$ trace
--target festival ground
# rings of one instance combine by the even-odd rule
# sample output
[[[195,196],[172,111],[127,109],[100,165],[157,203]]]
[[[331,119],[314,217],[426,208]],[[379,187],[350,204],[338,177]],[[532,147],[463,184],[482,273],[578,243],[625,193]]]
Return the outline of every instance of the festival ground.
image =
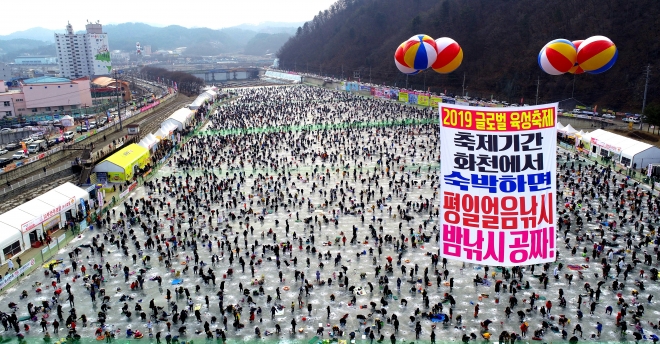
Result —
[[[189,141],[147,184],[136,189],[108,215],[109,225],[85,233],[59,252],[53,270],[62,273],[58,284],[45,266],[3,294],[0,310],[11,315],[10,302],[15,302],[21,333],[29,340],[42,340],[42,317],[53,342],[69,334],[66,320],[75,305],[75,331],[84,341],[97,341],[97,328],[113,334],[116,341],[127,339],[127,329],[144,333],[143,342],[165,341],[168,334],[181,341],[225,338],[229,341],[309,342],[328,339],[370,341],[370,333],[386,342],[419,340],[445,342],[496,340],[513,334],[523,341],[562,342],[575,335],[580,341],[634,341],[636,334],[649,340],[656,334],[660,305],[648,296],[657,294],[658,282],[650,279],[651,269],[658,266],[654,227],[657,221],[656,196],[648,207],[644,189],[635,190],[632,182],[622,182],[625,177],[584,161],[567,160],[567,152],[558,150],[559,178],[557,211],[565,222],[558,236],[559,261],[547,266],[523,266],[514,277],[511,269],[490,268],[449,261],[444,272],[442,261],[432,263],[432,254],[437,254],[439,153],[436,112],[317,88],[298,86],[257,88],[238,91],[240,96],[231,104],[220,108],[204,131]],[[30,320],[28,302],[37,307],[49,301],[58,287],[62,291],[51,311],[37,311]],[[99,263],[108,308],[102,313],[104,297],[97,289],[92,303],[91,285],[100,272],[92,269]],[[636,192],[641,196],[641,217],[631,208]],[[16,331],[2,327],[0,333],[5,340],[15,340]],[[602,257],[613,266],[608,275],[603,277]],[[603,239],[607,242],[594,260],[592,250]],[[577,213],[562,213],[574,200]],[[70,284],[74,305],[67,300],[66,284]],[[521,318],[530,327],[526,334],[521,333]],[[652,265],[644,264],[644,251],[651,255]],[[607,197],[603,185],[606,178],[612,188]],[[620,195],[624,198],[619,214],[615,208]],[[52,322],[60,321],[59,333],[55,335]],[[180,313],[191,308],[183,325]],[[548,277],[547,288],[541,283],[544,272]],[[531,294],[539,295],[530,310]],[[58,320],[57,304],[61,305],[62,320]],[[614,268],[623,257],[621,273]],[[117,225],[122,215],[128,226]],[[136,279],[144,275],[143,289]],[[152,319],[151,299],[157,311]],[[79,247],[80,255],[68,256]],[[147,249],[147,237],[154,242]],[[105,315],[104,327],[98,320]],[[475,284],[476,275],[484,280]],[[511,305],[511,316],[504,312]]]

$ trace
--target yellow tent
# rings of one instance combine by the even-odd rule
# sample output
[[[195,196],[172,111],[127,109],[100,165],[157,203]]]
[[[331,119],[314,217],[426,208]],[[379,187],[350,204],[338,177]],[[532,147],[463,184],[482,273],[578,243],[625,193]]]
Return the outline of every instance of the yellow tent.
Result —
[[[132,179],[137,168],[143,168],[149,163],[149,150],[137,144],[130,144],[101,162],[94,168],[93,172],[100,173],[107,173],[107,180],[110,182],[120,182]]]

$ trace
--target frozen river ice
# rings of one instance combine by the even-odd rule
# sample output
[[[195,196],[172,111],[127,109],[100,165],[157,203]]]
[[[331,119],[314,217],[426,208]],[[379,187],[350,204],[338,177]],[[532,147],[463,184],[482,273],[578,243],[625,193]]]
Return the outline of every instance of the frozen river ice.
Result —
[[[623,272],[617,279],[626,286],[614,292],[611,287],[617,274],[614,268],[604,280],[600,260],[607,255],[608,246],[598,259],[588,261],[594,244],[586,236],[600,238],[597,221],[586,221],[586,201],[579,213],[585,222],[583,230],[575,231],[575,214],[570,215],[573,226],[567,236],[578,251],[575,255],[558,238],[559,261],[548,269],[550,279],[546,290],[527,265],[522,283],[529,282],[530,288],[517,290],[518,304],[508,320],[504,312],[512,295],[507,287],[497,296],[493,282],[504,279],[501,269],[490,269],[451,261],[447,262],[448,277],[454,280],[453,292],[443,279],[438,286],[435,268],[442,274],[442,263],[433,266],[430,255],[437,254],[437,181],[439,168],[436,125],[416,124],[304,131],[287,128],[278,133],[222,135],[209,131],[190,141],[152,180],[161,187],[139,186],[129,195],[129,199],[150,201],[161,216],[140,214],[142,222],[155,221],[158,234],[170,239],[168,205],[178,213],[186,213],[178,239],[196,240],[199,259],[216,273],[215,286],[193,272],[193,249],[182,244],[172,254],[170,269],[157,259],[157,249],[144,249],[147,235],[138,223],[132,226],[134,235],[151,261],[143,288],[129,288],[143,266],[139,256],[135,264],[130,256],[137,251],[129,235],[126,241],[129,256],[103,236],[120,232],[109,229],[86,231],[56,256],[64,261],[55,270],[63,271],[73,265],[68,253],[80,245],[90,245],[94,236],[106,247],[102,258],[85,246],[74,260],[91,274],[93,264],[118,266],[105,273],[102,287],[109,298],[105,327],[122,340],[128,328],[146,333],[140,341],[155,342],[155,334],[160,332],[164,343],[169,321],[173,336],[182,325],[188,329],[179,340],[205,340],[204,323],[208,321],[210,330],[224,329],[218,294],[224,281],[223,305],[241,307],[240,328],[232,327],[235,317],[226,310],[228,341],[256,341],[255,327],[259,327],[262,339],[283,342],[306,342],[315,337],[348,340],[352,332],[357,341],[369,340],[366,328],[388,341],[393,333],[398,341],[415,339],[415,326],[419,321],[422,341],[430,341],[432,329],[438,342],[460,341],[464,335],[474,334],[479,342],[486,331],[494,342],[503,331],[521,334],[518,310],[522,310],[530,331],[522,341],[529,342],[545,320],[548,326],[542,337],[542,342],[563,342],[561,330],[566,329],[569,339],[578,323],[583,329],[579,340],[634,341],[633,331],[651,339],[660,311],[655,299],[648,303],[647,297],[658,293],[658,284],[648,278],[652,267],[639,262],[624,281]],[[270,125],[360,122],[369,124],[382,119],[433,119],[435,114],[381,101],[365,100],[331,91],[313,91],[305,87],[269,89],[286,95],[279,104],[264,102],[255,88],[235,102],[248,110],[244,126],[266,125],[258,116],[268,117],[261,107],[272,106],[280,111]],[[40,269],[3,294],[2,312],[12,313],[7,304],[12,301],[18,303],[17,317],[28,317],[27,302],[39,305],[54,294],[51,286],[36,294],[34,284],[50,285],[53,280]],[[76,316],[87,315],[87,328],[78,321],[77,331],[83,339],[94,339],[103,299],[92,302],[85,281],[71,273],[61,276],[62,289],[68,282],[75,297]],[[184,325],[172,321],[173,309],[166,299],[168,289],[180,312],[188,307],[188,300],[174,292],[179,286],[188,289],[193,305],[201,305],[201,323],[190,313]],[[443,304],[441,313],[449,315],[449,303],[442,302],[448,292],[456,302],[450,322],[435,322],[419,313],[432,311],[423,304],[421,289],[426,290],[430,305]],[[134,310],[137,303],[149,315],[149,304],[152,299],[169,314],[166,321],[153,322],[154,337],[149,337],[147,325]],[[606,228],[605,237],[625,248],[625,233],[633,230],[633,245],[641,244],[633,225],[627,225],[615,232]],[[214,128],[235,128],[241,123],[228,121],[230,110],[223,107]],[[599,281],[604,281],[593,315],[589,311],[592,303],[584,284],[597,288]],[[42,338],[40,319],[23,321],[31,326],[26,338]],[[293,250],[280,253],[281,267],[277,267],[273,246],[290,242]],[[628,333],[623,337],[616,317],[625,305]],[[57,316],[53,311],[48,318],[48,330],[56,339],[68,332],[61,320],[59,336],[54,335],[52,322]],[[230,250],[219,248],[218,243],[225,240],[240,250],[230,265]],[[194,208],[199,237],[190,232],[188,209]],[[386,276],[394,297],[387,298],[379,284],[380,276]],[[59,299],[66,319],[71,309],[64,290]],[[653,268],[658,266],[653,244],[638,249],[638,258],[647,249],[653,257]],[[554,304],[550,316],[544,318],[539,310],[549,299]],[[119,204],[109,216],[114,223],[126,209]],[[131,297],[126,302],[133,315],[129,318],[122,311],[121,296]],[[296,279],[296,271],[303,274],[311,287],[307,296],[300,278]],[[209,188],[223,182],[224,191],[209,196]],[[526,312],[532,292],[540,296],[532,310]],[[625,264],[632,263],[630,250],[614,255],[614,259],[625,256]],[[489,285],[472,283],[475,275],[486,276]],[[563,197],[573,196],[562,181],[558,192]],[[427,267],[431,286],[418,283]],[[16,332],[0,328],[3,338],[14,338]],[[215,195],[223,195],[223,201],[210,201],[210,208],[202,206]],[[551,274],[559,262],[563,266],[556,280]],[[635,328],[637,305],[645,307]],[[271,318],[271,306],[280,305],[284,308]],[[128,266],[130,274],[127,282],[119,265]],[[560,288],[568,304],[564,308],[559,305]],[[396,313],[400,325],[396,333],[391,316]],[[184,196],[201,198],[199,203],[179,199]],[[597,321],[604,327],[600,336],[595,338]],[[387,256],[392,258],[392,272],[386,272]],[[224,256],[211,267],[211,255]],[[163,177],[174,177],[177,181],[167,186]],[[559,322],[560,314],[569,319],[564,328]],[[28,299],[19,300],[21,290],[28,290]],[[291,333],[291,319],[297,320],[296,333]],[[377,242],[371,234],[370,224],[381,239]],[[346,287],[339,277],[340,273],[349,278]],[[637,280],[644,282],[645,291],[634,285]],[[487,332],[480,323],[492,320]],[[565,152],[560,151],[559,164],[565,162]],[[357,230],[357,241],[351,242],[354,226]],[[534,274],[539,275],[544,267],[536,265]],[[428,200],[433,210],[420,208]],[[147,209],[141,201],[136,205],[140,211]],[[161,276],[162,286],[150,279]],[[261,294],[255,280],[263,280]],[[474,317],[475,304],[480,306],[478,317]],[[570,286],[566,274],[575,275]],[[397,251],[396,241],[407,248]],[[244,273],[238,259],[246,261]],[[281,290],[281,300],[276,299],[276,289]],[[585,315],[578,320],[578,306]],[[304,103],[312,96],[320,101]],[[591,178],[595,173],[573,177]],[[562,199],[556,210],[565,209]],[[254,262],[254,277],[248,262]],[[608,306],[613,308],[612,314],[605,314]],[[409,277],[416,264],[420,269]],[[430,240],[419,242],[422,234]],[[647,221],[645,234],[651,234]],[[383,321],[378,334],[377,321]],[[413,218],[402,220],[403,213]],[[275,333],[278,324],[283,333]],[[334,257],[342,255],[337,265]]]

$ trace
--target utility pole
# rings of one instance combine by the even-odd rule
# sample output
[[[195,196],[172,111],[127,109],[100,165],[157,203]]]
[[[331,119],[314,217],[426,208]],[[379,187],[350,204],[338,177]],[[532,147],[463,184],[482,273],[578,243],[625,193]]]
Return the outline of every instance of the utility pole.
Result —
[[[538,105],[539,89],[540,81],[540,77],[537,76],[537,82],[536,99],[536,105]]]
[[[639,128],[641,131],[643,123],[645,106],[646,102],[648,85],[650,76],[650,64],[648,64],[646,68],[646,77],[644,93],[642,108],[642,113],[640,117],[640,123]]]
[[[464,78],[462,87],[463,89],[463,97],[465,97],[465,85],[466,75],[464,71]]]
[[[123,130],[123,126],[122,122],[121,113],[120,99],[119,96],[121,92],[121,84],[119,79],[117,70],[115,70],[114,73],[116,85],[117,97],[117,112],[119,120],[120,126],[120,130]]]
[[[344,80],[344,74],[343,63],[341,66],[341,74],[342,72],[341,76],[341,80]]]
[[[369,68],[369,82],[371,85],[372,80],[371,79],[371,65]]]

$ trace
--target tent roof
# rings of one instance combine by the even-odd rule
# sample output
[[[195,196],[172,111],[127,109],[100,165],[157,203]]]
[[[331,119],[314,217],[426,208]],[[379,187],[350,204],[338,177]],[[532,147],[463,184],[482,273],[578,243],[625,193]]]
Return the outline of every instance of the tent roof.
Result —
[[[22,209],[26,209],[26,211],[30,213],[34,213],[35,212],[28,210],[32,208],[25,208],[22,206],[27,206],[30,202],[38,200],[50,206],[50,209],[66,203],[73,197],[68,197],[64,195],[57,192],[48,192],[41,195],[29,202],[25,203],[18,208]]]
[[[185,124],[192,114],[192,110],[191,110],[187,108],[181,108],[168,117],[167,120],[172,119],[177,121],[183,124]]]
[[[22,210],[18,208],[14,208],[0,215],[0,223],[15,229],[20,232],[20,228],[21,230],[23,224],[32,220],[36,217],[35,216]]]
[[[201,94],[191,103],[190,107],[195,109],[203,105],[206,100],[211,99],[217,95],[217,93],[212,90],[208,90]]]
[[[599,129],[592,132],[590,137],[596,139],[601,142],[605,142],[613,147],[617,147],[621,148],[621,154],[631,157],[639,153],[652,147],[652,145],[639,141],[620,135],[616,134],[600,129]]]
[[[568,125],[564,127],[562,131],[568,133],[568,134],[572,134],[577,132],[577,130],[572,127],[571,124],[568,124]]]
[[[563,126],[560,122],[557,122],[556,126],[558,130],[560,130],[564,128],[564,124]]]
[[[168,136],[168,132],[170,131],[164,129],[163,127],[159,128],[154,135],[159,139],[161,139]]]
[[[131,144],[104,160],[121,167],[125,168],[131,165],[141,157],[148,153],[148,150],[136,144]]]
[[[51,190],[51,192],[56,192],[70,198],[70,197],[77,198],[77,199],[82,198],[89,201],[89,193],[85,190],[81,188],[70,182],[67,182]]]
[[[33,218],[37,217],[51,210],[58,205],[53,205],[49,204],[38,198],[35,198],[18,206],[17,208],[27,213],[32,215],[32,219]]]
[[[146,137],[153,141],[159,142],[157,141],[159,141],[157,137],[152,133],[149,133],[149,134],[144,137]]]
[[[170,132],[175,131],[178,126],[171,122],[166,120],[166,121],[161,124],[161,128],[160,129],[157,133],[160,132],[166,136]],[[160,135],[156,134],[157,138],[158,136],[163,137],[163,135]],[[178,120],[176,121],[183,124],[185,122],[179,122]]]

